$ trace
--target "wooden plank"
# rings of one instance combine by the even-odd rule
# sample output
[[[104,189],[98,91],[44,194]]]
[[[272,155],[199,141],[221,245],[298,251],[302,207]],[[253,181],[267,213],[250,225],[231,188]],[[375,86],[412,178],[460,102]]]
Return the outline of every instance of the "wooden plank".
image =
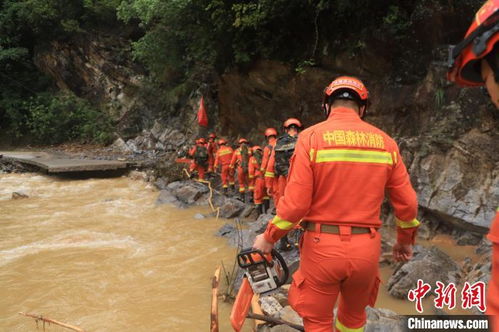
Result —
[[[214,275],[212,279],[212,294],[211,313],[211,317],[210,332],[219,332],[218,308],[218,292],[220,275],[221,267],[219,266],[216,270]]]
[[[262,315],[264,315],[263,312],[259,303],[259,296],[258,294],[254,294],[251,303],[252,312],[255,314]],[[261,325],[265,324],[265,322],[261,320],[256,320],[254,321],[255,325],[255,330],[258,330],[258,327]]]

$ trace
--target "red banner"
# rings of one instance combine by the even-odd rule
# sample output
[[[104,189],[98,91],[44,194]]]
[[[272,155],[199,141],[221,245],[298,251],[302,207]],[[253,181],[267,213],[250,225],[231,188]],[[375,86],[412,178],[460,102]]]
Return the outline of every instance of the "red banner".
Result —
[[[200,126],[207,127],[208,125],[208,119],[206,111],[204,104],[204,97],[201,97],[200,104],[197,115],[198,123]]]

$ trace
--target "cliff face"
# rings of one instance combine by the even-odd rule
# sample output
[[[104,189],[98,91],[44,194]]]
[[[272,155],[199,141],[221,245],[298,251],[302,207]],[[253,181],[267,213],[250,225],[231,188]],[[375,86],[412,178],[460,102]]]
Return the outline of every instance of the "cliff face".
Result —
[[[421,207],[425,215],[445,224],[478,233],[485,233],[493,217],[499,197],[499,182],[498,113],[479,89],[460,89],[448,84],[445,79],[445,68],[430,64],[417,80],[405,84],[403,72],[398,79],[383,72],[397,72],[393,64],[380,55],[371,54],[356,57],[348,53],[330,60],[326,68],[311,67],[299,73],[286,64],[270,61],[259,61],[243,71],[236,69],[228,71],[211,82],[202,82],[202,89],[177,92],[175,98],[168,101],[162,100],[163,95],[151,96],[146,100],[141,92],[144,84],[141,69],[133,64],[128,53],[119,47],[121,41],[99,37],[83,36],[70,41],[53,43],[37,53],[36,62],[39,67],[54,78],[61,89],[69,89],[106,107],[117,119],[119,132],[126,132],[133,126],[133,132],[147,131],[141,136],[151,137],[157,132],[174,129],[194,138],[199,132],[195,123],[197,104],[202,91],[205,97],[211,129],[226,137],[245,136],[255,144],[262,144],[264,129],[271,126],[281,129],[282,122],[289,117],[298,117],[307,126],[323,120],[320,106],[323,88],[335,77],[344,73],[337,68],[349,68],[349,72],[357,73],[365,82],[372,96],[372,103],[366,120],[381,128],[397,140],[417,191]],[[145,146],[158,149],[158,144],[149,142]],[[169,142],[162,142],[160,146],[167,146]]]

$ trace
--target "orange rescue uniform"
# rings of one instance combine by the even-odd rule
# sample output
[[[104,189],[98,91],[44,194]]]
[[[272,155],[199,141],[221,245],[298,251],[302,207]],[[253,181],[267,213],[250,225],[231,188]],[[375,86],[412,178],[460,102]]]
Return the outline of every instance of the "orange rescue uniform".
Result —
[[[251,156],[249,162],[249,171],[250,187],[250,191],[252,186],[254,187],[254,192],[253,196],[254,200],[254,203],[258,205],[263,203],[264,193],[264,182],[263,175],[261,171],[260,166],[261,166],[255,156]]]
[[[493,221],[488,235],[488,239],[493,243],[492,260],[492,270],[491,277],[490,281],[488,285],[487,302],[487,307],[486,314],[495,316],[493,319],[493,332],[499,332],[499,208]]]
[[[380,209],[386,189],[395,211],[397,227],[397,239],[400,244],[413,244],[419,223],[417,219],[417,198],[395,141],[379,129],[361,120],[355,110],[343,107],[333,109],[328,119],[301,132],[291,162],[287,186],[277,208],[277,215],[270,221],[264,234],[266,240],[274,244],[301,220],[311,222],[314,231],[306,231],[300,245],[301,266],[294,275],[289,295],[290,305],[303,317],[306,332],[333,331],[333,308],[340,292],[341,296],[335,326],[338,331],[361,331],[366,321],[365,306],[374,304],[379,284],[378,260],[380,253],[380,234],[375,230],[381,226]],[[322,233],[321,224],[338,226],[339,234]],[[353,227],[360,227],[368,232],[363,234],[355,234]]]
[[[245,192],[247,187],[248,187],[248,170],[244,170],[242,166],[242,159],[243,157],[241,153],[241,147],[240,147],[235,150],[235,151],[232,157],[231,163],[230,164],[230,168],[234,170],[237,165],[237,167],[239,190],[240,194]],[[251,155],[251,152],[248,146],[248,159]],[[249,165],[249,158],[248,160],[248,167]]]
[[[268,139],[268,144],[264,147],[263,152],[262,160],[261,164],[260,169],[261,172],[264,177],[264,184],[265,188],[271,188],[270,189],[270,191],[272,191],[273,183],[273,174],[267,174],[266,172],[269,161],[277,140],[276,138],[272,137]],[[267,194],[265,189],[264,195],[264,199],[268,200],[270,198]],[[268,187],[267,187],[267,183],[268,183]]]
[[[198,173],[198,179],[200,180],[205,180],[205,176],[206,168],[196,163],[194,159],[193,159],[190,165],[190,171],[191,173],[195,171],[199,172]],[[192,147],[189,151],[189,156],[194,157],[197,147],[205,147],[205,144],[199,143],[196,144],[196,145]]]
[[[229,182],[232,186],[234,184],[234,180],[231,174],[230,170],[230,166],[233,154],[233,149],[230,147],[222,144],[216,153],[214,164],[214,169],[217,169],[218,166],[221,166],[221,177],[223,188],[227,188]]]
[[[214,170],[214,164],[218,147],[217,148],[217,144],[213,141],[208,141],[207,145],[208,155],[208,172],[213,172]]]

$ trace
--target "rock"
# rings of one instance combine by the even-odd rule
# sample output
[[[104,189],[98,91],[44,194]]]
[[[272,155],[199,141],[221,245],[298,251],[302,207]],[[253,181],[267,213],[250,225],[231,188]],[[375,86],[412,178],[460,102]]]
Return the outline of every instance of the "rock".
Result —
[[[281,319],[288,322],[299,325],[303,325],[303,320],[289,305],[287,306],[286,306],[282,309],[279,312],[280,319]]]
[[[246,204],[245,208],[244,209],[241,213],[240,216],[243,218],[254,219],[252,220],[257,219],[258,215],[258,212],[253,204]]]
[[[245,204],[238,200],[233,198],[229,198],[227,199],[226,199],[224,204],[221,206],[220,211],[220,217],[225,218],[233,218],[240,215],[240,213],[244,210],[245,206]]]
[[[131,153],[132,151],[132,150],[125,142],[122,138],[119,138],[115,140],[111,146],[111,149],[123,153]]]
[[[484,237],[483,236],[478,234],[474,234],[470,232],[465,232],[458,237],[456,241],[456,244],[461,246],[468,245],[478,245],[482,239]]]
[[[156,180],[154,183],[155,187],[161,190],[166,189],[167,185],[168,185],[167,181],[163,178],[162,177],[157,179]]]
[[[406,298],[409,290],[415,288],[418,279],[422,279],[424,282],[434,286],[438,280],[446,284],[450,282],[456,282],[455,277],[459,269],[456,263],[446,254],[434,246],[429,249],[419,246],[415,246],[415,254],[412,260],[402,265],[394,271],[387,284],[389,293],[393,296],[399,298]]]
[[[401,316],[392,311],[387,309],[366,307],[367,321],[365,328],[365,332],[399,332],[405,331],[405,325],[404,321]]]
[[[205,219],[207,218],[202,214],[198,213],[197,213],[194,215],[194,219],[200,220]]]
[[[208,188],[204,185],[198,182],[190,181],[183,181],[184,185],[173,191],[174,195],[181,201],[189,205],[195,203],[202,195],[208,191]]]
[[[486,254],[490,255],[490,254],[492,250],[492,243],[485,237],[483,237],[481,241],[478,245],[476,249],[475,248],[475,253],[479,255],[483,255]]]
[[[260,297],[259,301],[262,310],[266,315],[271,316],[278,318],[279,317],[279,313],[283,308],[279,302],[273,297],[269,295],[268,296],[264,296]]]
[[[225,237],[230,237],[237,233],[237,230],[234,224],[225,223],[215,234],[215,235]]]
[[[133,180],[137,180],[146,181],[147,179],[147,174],[144,172],[133,170],[128,173],[128,177]]]
[[[248,222],[249,229],[253,232],[257,234],[264,232],[270,220],[274,219],[274,215],[270,214],[262,214],[254,221]]]
[[[30,197],[26,194],[21,192],[13,192],[12,195],[12,199],[23,199],[28,198]]]
[[[155,204],[158,205],[166,204],[170,204],[176,207],[181,208],[187,208],[186,204],[178,200],[176,196],[169,190],[167,189],[163,189],[165,190],[161,190]]]

